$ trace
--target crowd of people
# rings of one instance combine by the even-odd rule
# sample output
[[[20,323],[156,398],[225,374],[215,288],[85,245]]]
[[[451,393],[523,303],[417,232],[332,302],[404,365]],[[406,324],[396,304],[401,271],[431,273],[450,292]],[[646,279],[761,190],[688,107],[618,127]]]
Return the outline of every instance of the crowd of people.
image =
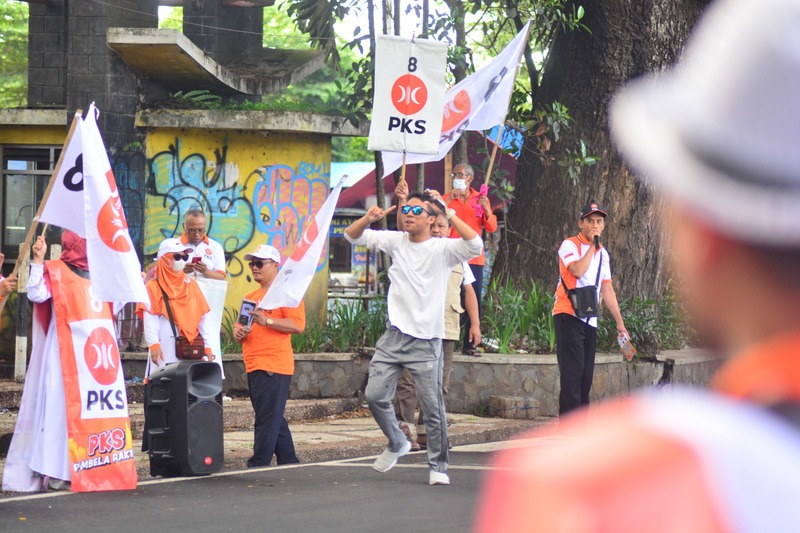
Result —
[[[632,83],[617,96],[611,110],[612,132],[624,156],[667,205],[673,259],[696,329],[709,347],[729,357],[709,389],[636,395],[586,411],[593,378],[599,307],[606,306],[622,339],[629,337],[612,282],[611,258],[602,241],[609,212],[599,200],[591,199],[577,212],[577,234],[565,238],[558,249],[558,281],[553,314],[560,379],[559,423],[530,435],[534,439],[558,435],[558,445],[519,446],[501,453],[487,478],[478,507],[477,531],[783,531],[797,527],[800,466],[798,425],[800,334],[794,309],[800,288],[793,270],[800,256],[800,240],[793,224],[800,198],[800,169],[792,145],[800,130],[794,113],[800,114],[800,4],[791,0],[765,0],[760,5],[742,0],[723,0],[713,5],[689,44],[682,64],[656,78]],[[391,470],[414,446],[427,449],[429,485],[448,485],[449,447],[445,403],[453,354],[460,334],[458,320],[467,315],[463,353],[472,354],[480,342],[480,288],[484,261],[482,233],[498,227],[485,194],[472,188],[473,168],[459,163],[453,170],[451,193],[410,193],[404,181],[396,185],[397,204],[385,209],[374,205],[344,231],[347,241],[389,254],[387,309],[388,328],[376,344],[365,393],[371,412],[389,442],[372,466],[381,473]],[[150,356],[147,373],[177,360],[172,338],[201,339],[205,358],[218,359],[203,322],[209,310],[195,277],[225,278],[216,243],[206,237],[202,212],[191,212],[184,221],[184,236],[160,243],[154,278],[147,285],[150,302],[141,306]],[[241,345],[256,422],[251,467],[297,463],[291,431],[283,415],[295,366],[290,337],[305,330],[305,310],[303,306],[253,311],[251,320],[236,324],[233,336]],[[58,342],[53,322],[43,321],[23,399],[29,422],[15,432],[4,477],[33,474],[33,488],[69,482]],[[27,293],[41,316],[54,313],[68,295],[53,291],[52,279],[67,280],[66,286],[86,286],[88,275],[84,240],[65,230],[61,259],[43,262],[46,242],[37,238]],[[263,243],[244,256],[257,287],[246,299],[259,302],[275,280],[281,264],[281,252]],[[374,230],[372,226],[396,212],[397,230]],[[0,298],[14,290],[15,278],[0,279]],[[736,128],[745,124],[753,135],[743,143]]]
[[[381,472],[389,471],[409,450],[426,449],[430,464],[429,484],[450,484],[447,473],[449,444],[445,406],[454,353],[460,340],[465,354],[474,354],[481,341],[480,318],[480,290],[484,261],[482,232],[495,230],[498,225],[483,188],[481,194],[470,186],[474,177],[472,166],[458,163],[451,176],[453,189],[444,197],[436,190],[410,194],[404,180],[395,187],[396,205],[385,210],[374,207],[348,227],[344,236],[352,243],[386,251],[393,260],[388,272],[388,328],[377,344],[365,393],[371,412],[390,442],[372,467]],[[146,276],[147,301],[137,305],[148,353],[144,377],[146,382],[158,370],[190,357],[220,363],[219,330],[210,319],[213,286],[204,283],[226,282],[225,259],[222,246],[207,236],[205,214],[197,208],[184,214],[182,235],[160,242],[155,263]],[[297,308],[255,309],[248,320],[234,324],[233,339],[241,344],[255,420],[253,454],[246,464],[257,467],[298,462],[291,433],[284,415],[294,370],[291,336],[305,330],[305,310],[302,302]],[[253,279],[260,287],[245,296],[245,300],[254,303],[262,299],[277,276],[282,254],[265,243],[245,255]],[[588,399],[594,343],[587,341],[587,348],[578,351],[585,362],[561,369],[569,378],[562,377],[562,404],[567,383],[579,385],[573,396]],[[37,237],[27,297],[38,303],[51,297],[42,268],[46,242]],[[65,230],[64,252],[61,259],[71,271],[88,278],[84,240]],[[41,464],[40,452],[27,462],[27,468],[52,486],[70,483],[69,469]],[[598,208],[579,217],[580,234],[574,240],[582,245],[601,233],[605,212]],[[49,435],[63,425],[53,424],[51,411],[64,412],[64,403],[43,399],[35,424],[48,424],[48,442],[66,442],[65,434]],[[571,284],[586,285],[588,249],[581,249],[580,272],[573,270],[569,256],[562,253],[563,273]],[[608,259],[603,252],[589,246],[606,259],[601,292],[624,330],[610,283]],[[374,231],[370,226],[396,210],[397,231]],[[44,343],[43,355],[57,353],[58,335],[52,330],[33,343]],[[50,381],[59,375],[61,366],[51,357],[40,362]],[[14,276],[0,280],[0,296],[5,296],[15,288]],[[75,263],[76,242],[83,244],[83,262]],[[50,387],[47,397],[58,397],[58,389]],[[596,324],[585,321],[579,323],[590,331]]]

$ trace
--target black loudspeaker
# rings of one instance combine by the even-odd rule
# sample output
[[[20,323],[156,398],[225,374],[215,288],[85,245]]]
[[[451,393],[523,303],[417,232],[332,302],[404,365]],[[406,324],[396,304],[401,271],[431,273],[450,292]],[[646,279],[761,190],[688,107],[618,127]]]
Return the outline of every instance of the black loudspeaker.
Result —
[[[222,378],[220,366],[214,362],[180,361],[151,374],[146,389],[145,424],[151,476],[204,475],[218,471],[223,467],[224,455],[222,392]]]

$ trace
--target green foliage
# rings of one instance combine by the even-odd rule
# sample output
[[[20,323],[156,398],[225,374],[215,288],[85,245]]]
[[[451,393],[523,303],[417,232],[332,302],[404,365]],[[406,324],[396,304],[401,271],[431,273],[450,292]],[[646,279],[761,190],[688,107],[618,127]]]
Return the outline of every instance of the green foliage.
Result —
[[[551,353],[554,346],[554,333],[552,323],[552,310],[553,296],[532,280],[530,286],[522,289],[515,287],[509,279],[503,284],[495,278],[491,283],[483,300],[481,323],[483,338],[497,341],[497,353],[514,353],[518,351],[526,353]]]
[[[204,89],[202,90],[194,90],[186,92],[179,91],[170,95],[173,100],[182,104],[186,107],[197,109],[220,109],[222,102],[222,97],[211,93],[210,91]]]
[[[307,34],[312,45],[326,51],[327,57],[333,66],[337,66],[340,59],[336,43],[334,24],[336,20],[342,20],[347,13],[349,5],[353,3],[346,0],[293,0],[288,3],[287,13],[292,17],[300,30]]]
[[[336,162],[355,161],[372,161],[374,157],[372,152],[367,149],[368,139],[363,137],[332,137],[332,161]]]
[[[234,340],[233,331],[233,326],[237,323],[239,312],[236,308],[229,308],[225,307],[221,327],[221,350],[223,354],[230,353],[237,353],[241,352],[241,344]]]
[[[19,107],[25,106],[27,102],[28,37],[28,2],[0,2],[0,108]]]
[[[620,300],[620,309],[633,344],[640,354],[653,355],[662,350],[679,349],[685,348],[693,337],[694,333],[687,320],[685,311],[678,297],[673,282],[670,281],[663,295],[657,300],[635,298],[631,300]],[[599,322],[598,335],[598,351],[618,351],[616,325],[609,315]]]
[[[553,294],[531,282],[531,286],[520,289],[508,282],[502,284],[494,278],[483,300],[482,331],[486,346],[496,341],[498,353],[553,353],[555,346],[555,337],[552,318]],[[687,322],[685,313],[671,282],[660,299],[654,300],[637,298],[620,300],[620,309],[633,343],[640,354],[655,355],[659,350],[684,348],[694,334]],[[599,321],[597,351],[606,352],[618,352],[616,325],[607,312]]]
[[[330,352],[356,352],[366,347],[374,346],[377,341],[386,329],[386,302],[384,298],[370,299],[369,310],[365,309],[363,303],[357,300],[351,301],[338,300],[328,314],[328,323],[321,324],[314,322],[308,323],[305,331],[301,334],[293,336],[292,342],[295,353]]]
[[[558,165],[564,170],[566,174],[571,180],[573,185],[577,185],[579,181],[581,171],[586,167],[593,166],[600,159],[596,157],[588,155],[588,150],[585,142],[581,139],[578,147],[574,150],[568,148],[564,150],[563,157],[558,161]]]
[[[159,6],[159,29],[173,29],[178,31],[182,31],[183,7],[179,7]]]

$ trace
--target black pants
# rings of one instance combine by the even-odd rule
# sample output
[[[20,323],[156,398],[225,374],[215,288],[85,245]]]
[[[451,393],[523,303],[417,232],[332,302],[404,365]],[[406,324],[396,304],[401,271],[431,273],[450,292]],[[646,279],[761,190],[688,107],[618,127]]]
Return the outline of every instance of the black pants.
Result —
[[[481,310],[482,290],[484,265],[469,265],[475,279],[472,285],[475,292],[478,304],[478,313],[480,318]],[[469,318],[468,313],[464,312],[461,316],[461,325],[464,342],[463,343],[463,350],[464,352],[478,348],[469,341],[469,331],[471,326],[471,322]],[[463,290],[462,293],[462,308],[466,308],[464,304]]]
[[[253,455],[247,462],[248,467],[270,466],[274,454],[278,465],[299,462],[296,456],[292,436],[284,416],[286,403],[288,399],[292,376],[257,370],[247,373],[251,403],[255,412],[254,442]]]
[[[595,357],[597,333],[596,328],[590,326],[583,320],[568,314],[555,314],[554,318],[557,358],[560,374],[560,381],[561,389],[559,399],[559,414],[563,415],[574,409],[589,404],[589,394],[592,386]]]

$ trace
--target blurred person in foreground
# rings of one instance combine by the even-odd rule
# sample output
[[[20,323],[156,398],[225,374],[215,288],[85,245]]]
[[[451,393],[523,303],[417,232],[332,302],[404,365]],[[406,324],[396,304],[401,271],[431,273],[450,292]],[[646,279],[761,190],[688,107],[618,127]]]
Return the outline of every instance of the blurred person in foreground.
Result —
[[[800,3],[795,0],[730,0],[715,3],[701,21],[680,64],[662,77],[634,83],[618,95],[611,108],[611,130],[633,167],[665,199],[675,264],[696,330],[727,360],[713,380],[712,390],[655,391],[592,408],[588,417],[566,417],[555,431],[557,445],[523,447],[503,452],[486,481],[478,510],[476,531],[655,532],[751,532],[796,531],[800,522],[800,335],[798,264],[800,260],[800,234],[797,230],[800,201],[800,165],[795,144],[800,137]],[[554,435],[546,430],[532,436]]]

